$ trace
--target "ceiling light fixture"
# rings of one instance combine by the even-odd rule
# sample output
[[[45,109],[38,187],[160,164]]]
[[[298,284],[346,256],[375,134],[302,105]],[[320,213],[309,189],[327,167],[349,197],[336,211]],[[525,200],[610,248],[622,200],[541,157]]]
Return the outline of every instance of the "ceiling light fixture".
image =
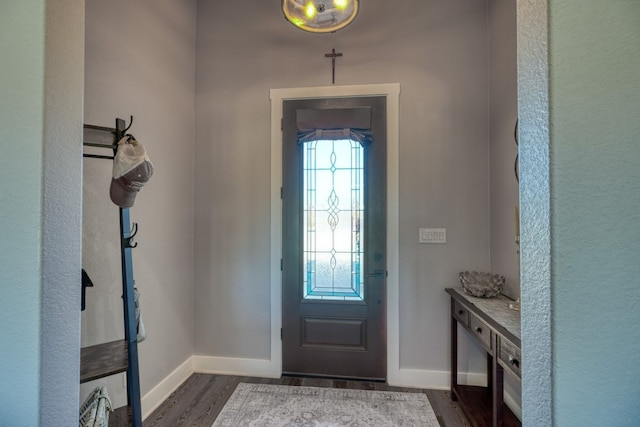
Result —
[[[282,8],[285,18],[295,26],[305,31],[319,33],[328,33],[337,31],[349,25],[355,18],[359,9],[359,0],[282,0]]]

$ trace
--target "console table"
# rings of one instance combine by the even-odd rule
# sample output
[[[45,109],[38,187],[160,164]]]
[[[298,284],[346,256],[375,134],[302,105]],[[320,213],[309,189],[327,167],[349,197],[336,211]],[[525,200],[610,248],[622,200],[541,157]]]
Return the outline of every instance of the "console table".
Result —
[[[458,402],[472,424],[477,427],[492,426],[521,426],[521,422],[504,403],[503,385],[505,369],[511,373],[520,381],[521,357],[520,312],[509,308],[510,299],[502,295],[492,298],[479,298],[466,294],[462,288],[449,288],[445,290],[451,297],[451,399]],[[487,352],[487,367],[488,385],[484,387],[458,384],[457,376],[458,372],[458,324],[463,325]]]

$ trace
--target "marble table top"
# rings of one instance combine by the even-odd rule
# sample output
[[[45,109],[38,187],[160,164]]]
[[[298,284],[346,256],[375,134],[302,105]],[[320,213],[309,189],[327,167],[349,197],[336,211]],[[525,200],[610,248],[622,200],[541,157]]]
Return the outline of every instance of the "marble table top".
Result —
[[[445,290],[453,297],[459,300],[463,300],[476,309],[472,310],[479,314],[487,320],[494,322],[503,329],[514,338],[520,341],[521,337],[521,328],[520,311],[509,308],[509,304],[514,304],[513,300],[501,294],[492,298],[479,298],[465,293],[462,287],[456,288],[449,288]]]

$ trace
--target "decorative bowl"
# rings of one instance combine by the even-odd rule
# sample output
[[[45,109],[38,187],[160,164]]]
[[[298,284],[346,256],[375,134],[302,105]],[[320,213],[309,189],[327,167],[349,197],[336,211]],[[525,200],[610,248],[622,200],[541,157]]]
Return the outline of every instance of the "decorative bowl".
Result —
[[[465,292],[475,297],[488,298],[494,297],[498,295],[502,292],[505,282],[505,276],[483,272],[470,271],[464,271],[459,273],[459,279]]]

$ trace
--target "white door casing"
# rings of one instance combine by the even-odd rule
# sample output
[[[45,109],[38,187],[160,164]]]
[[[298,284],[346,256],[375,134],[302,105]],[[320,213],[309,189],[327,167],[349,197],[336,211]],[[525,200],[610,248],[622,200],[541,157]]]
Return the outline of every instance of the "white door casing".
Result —
[[[399,202],[399,105],[400,83],[385,84],[276,89],[270,90],[271,108],[271,201],[270,236],[271,248],[270,271],[271,319],[271,348],[268,372],[264,372],[267,376],[280,377],[282,373],[282,348],[280,334],[282,323],[282,277],[280,268],[282,255],[282,207],[281,198],[282,176],[282,136],[281,123],[283,108],[283,101],[295,99],[312,99],[342,97],[375,96],[385,96],[387,100],[387,265],[388,272],[387,285],[387,380],[389,384],[406,383],[406,378],[402,381],[399,364]]]

